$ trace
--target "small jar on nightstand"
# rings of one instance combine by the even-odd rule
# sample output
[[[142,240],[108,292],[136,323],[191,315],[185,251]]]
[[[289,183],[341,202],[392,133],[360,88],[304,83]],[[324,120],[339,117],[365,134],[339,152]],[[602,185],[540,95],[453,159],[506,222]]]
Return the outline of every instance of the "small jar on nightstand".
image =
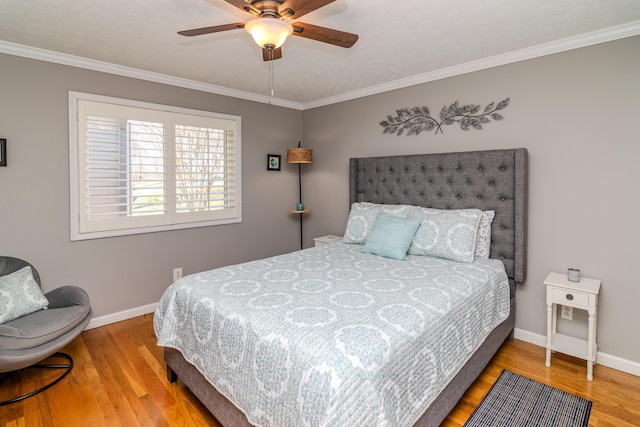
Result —
[[[332,243],[334,243],[342,241],[342,236],[330,235],[325,235],[327,236],[323,236],[315,238],[314,237],[315,247],[319,247]]]
[[[547,325],[546,366],[551,366],[551,352],[557,351],[587,360],[587,380],[593,380],[593,366],[596,360],[597,347],[596,339],[597,306],[601,280],[583,277],[577,282],[568,280],[567,274],[559,273],[550,273],[545,280],[546,289]],[[588,311],[588,336],[587,340],[580,339],[557,333],[557,305],[562,305]]]

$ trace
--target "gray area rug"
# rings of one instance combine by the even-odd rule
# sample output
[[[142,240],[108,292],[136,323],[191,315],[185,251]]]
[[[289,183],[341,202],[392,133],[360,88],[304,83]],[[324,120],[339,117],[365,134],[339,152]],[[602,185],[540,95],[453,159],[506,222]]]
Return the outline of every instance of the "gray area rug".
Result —
[[[587,427],[591,409],[592,402],[541,383],[504,369],[500,376],[466,423],[464,427],[495,426],[580,427]]]

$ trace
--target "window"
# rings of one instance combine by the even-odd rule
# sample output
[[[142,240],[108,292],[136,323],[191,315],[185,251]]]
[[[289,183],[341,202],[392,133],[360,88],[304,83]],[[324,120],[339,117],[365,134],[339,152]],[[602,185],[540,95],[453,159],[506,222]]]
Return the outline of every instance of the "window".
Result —
[[[71,240],[76,240],[241,222],[240,153],[240,117],[80,93],[69,92],[70,109]]]

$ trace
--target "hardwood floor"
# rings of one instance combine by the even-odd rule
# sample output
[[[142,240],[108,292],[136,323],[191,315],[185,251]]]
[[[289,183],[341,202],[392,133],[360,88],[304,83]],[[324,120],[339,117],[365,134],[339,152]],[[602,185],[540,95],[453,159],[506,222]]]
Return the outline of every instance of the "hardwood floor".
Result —
[[[0,407],[0,427],[62,426],[66,427],[83,426],[133,427],[142,426],[221,426],[180,382],[172,384],[167,382],[161,348],[157,347],[152,325],[152,315],[147,315],[84,332],[63,350],[73,356],[75,363],[73,371],[58,384],[43,393],[15,404]],[[559,353],[553,356],[551,369],[544,366],[545,352],[543,348],[518,340],[506,342],[479,378],[469,389],[442,425],[446,427],[462,426],[504,368],[593,401],[589,426],[606,427],[640,426],[640,378],[599,365],[595,365],[593,382],[586,381],[586,362]],[[4,383],[0,390],[0,400],[4,400],[24,389],[31,390],[49,373],[27,370]]]

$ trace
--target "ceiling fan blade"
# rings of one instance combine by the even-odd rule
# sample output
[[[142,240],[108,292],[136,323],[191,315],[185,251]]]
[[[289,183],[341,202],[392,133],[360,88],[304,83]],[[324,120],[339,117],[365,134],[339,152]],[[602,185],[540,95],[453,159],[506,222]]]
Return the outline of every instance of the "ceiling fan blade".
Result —
[[[180,31],[178,33],[179,35],[188,36],[196,36],[206,34],[236,29],[244,28],[245,23],[235,23],[231,24],[227,24],[188,30]]]
[[[248,2],[244,0],[224,0],[228,3],[240,9],[241,10],[249,12],[251,9],[251,1]]]
[[[281,15],[286,16],[286,13],[282,13],[288,8],[294,12],[291,18],[297,19],[308,13],[309,13],[326,5],[335,1],[336,0],[285,0],[279,8]],[[235,0],[240,1],[242,0]]]
[[[268,49],[264,48],[262,50],[263,60],[266,61],[281,59],[282,57],[282,49],[280,48],[276,48],[272,50],[273,54],[271,56],[271,52]]]
[[[298,36],[338,46],[346,48],[353,46],[358,39],[358,35],[337,30],[304,23],[297,22],[293,24],[294,30],[292,34]]]

